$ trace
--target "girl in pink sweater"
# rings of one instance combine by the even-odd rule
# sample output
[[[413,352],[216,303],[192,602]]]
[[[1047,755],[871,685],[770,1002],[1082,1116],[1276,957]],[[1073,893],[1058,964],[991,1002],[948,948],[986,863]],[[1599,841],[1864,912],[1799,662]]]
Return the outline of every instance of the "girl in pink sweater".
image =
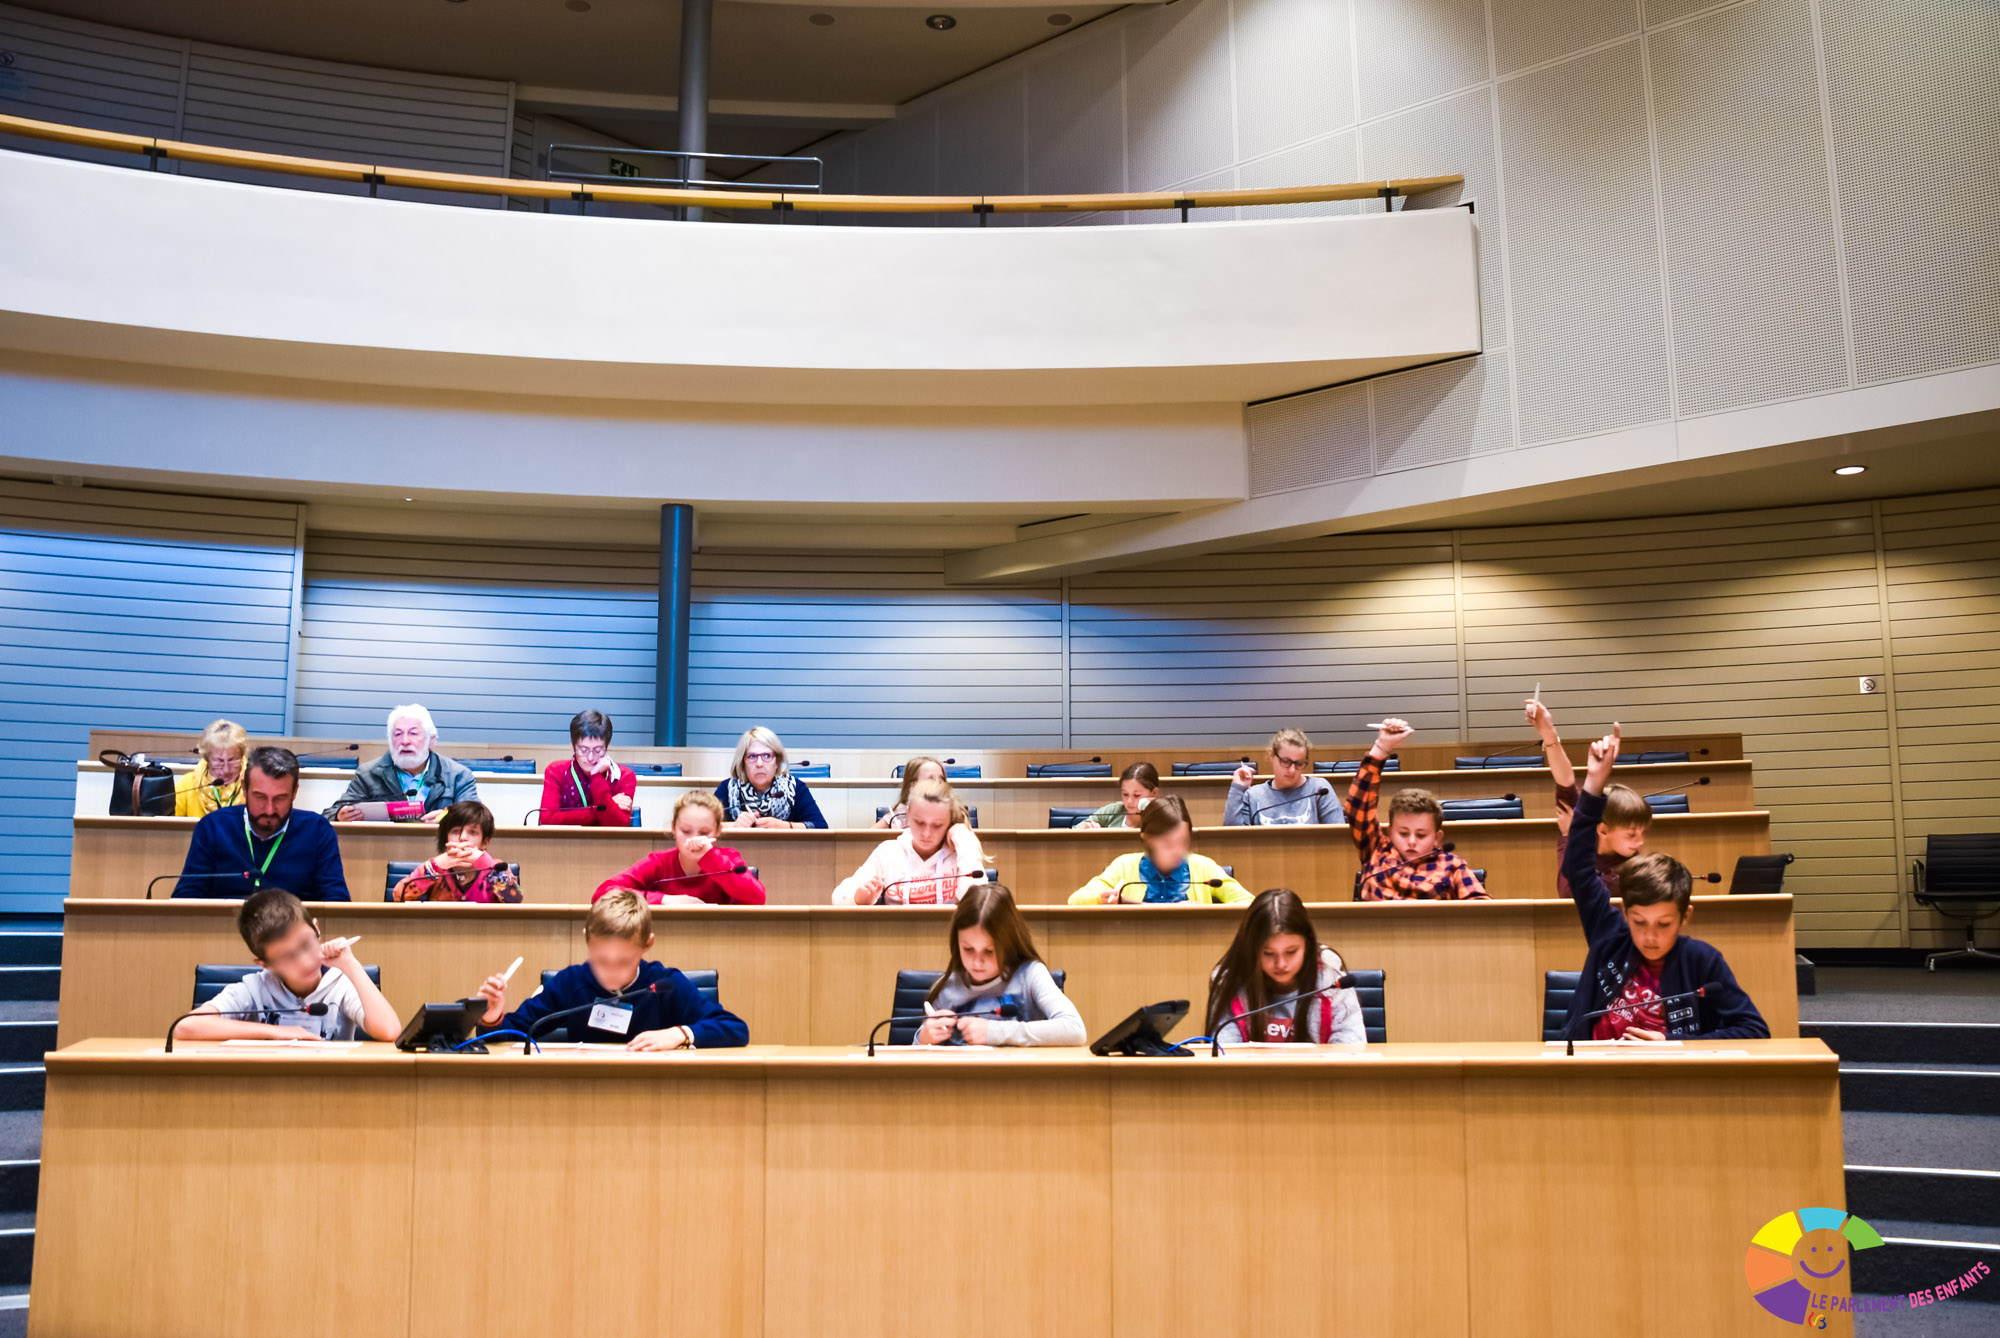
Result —
[[[723,822],[721,803],[709,792],[693,791],[682,793],[672,812],[673,850],[650,854],[629,869],[602,883],[593,897],[594,901],[619,888],[636,891],[654,905],[760,905],[766,902],[766,890],[756,877],[750,874],[739,851],[716,844]]]

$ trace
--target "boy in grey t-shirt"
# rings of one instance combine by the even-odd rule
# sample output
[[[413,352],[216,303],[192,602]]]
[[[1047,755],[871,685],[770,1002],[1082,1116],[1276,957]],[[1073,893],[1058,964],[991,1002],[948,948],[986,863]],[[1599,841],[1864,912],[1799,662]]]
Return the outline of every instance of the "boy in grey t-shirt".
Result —
[[[400,1019],[343,940],[336,946],[322,943],[317,926],[296,896],[279,889],[263,889],[246,899],[238,915],[238,929],[261,970],[248,974],[176,1026],[174,1037],[187,1040],[266,1039],[350,1040],[362,1032],[379,1040],[393,1040],[401,1030]],[[323,1016],[311,1016],[306,1009],[321,1002],[327,1006]],[[253,1012],[259,1016],[220,1016]]]

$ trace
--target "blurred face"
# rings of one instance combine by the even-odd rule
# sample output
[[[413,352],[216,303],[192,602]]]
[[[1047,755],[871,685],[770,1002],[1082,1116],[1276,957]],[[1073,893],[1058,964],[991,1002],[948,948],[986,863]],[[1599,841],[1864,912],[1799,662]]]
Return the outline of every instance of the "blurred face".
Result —
[[[1623,912],[1635,946],[1650,967],[1656,967],[1666,957],[1684,928],[1686,920],[1675,903],[1671,901],[1648,906],[1628,907]]]
[[[614,992],[629,987],[637,978],[641,961],[654,942],[653,936],[648,935],[643,943],[627,939],[604,936],[592,936],[586,938],[586,956],[594,977],[601,988]]]
[[[1136,826],[1145,805],[1155,796],[1155,792],[1149,789],[1141,782],[1135,779],[1122,782],[1120,788],[1121,801],[1128,819],[1128,825]]]
[[[1626,827],[1614,828],[1600,823],[1599,835],[1602,848],[1628,859],[1643,852],[1645,845],[1646,829],[1642,827]]]
[[[322,973],[320,958],[320,938],[315,924],[301,921],[283,936],[267,944],[260,964],[273,971],[295,995],[306,996],[317,986]]]
[[[927,858],[934,853],[944,844],[951,820],[951,808],[947,803],[935,800],[915,800],[910,804],[907,816],[907,829],[917,852]]]
[[[1001,966],[991,935],[982,928],[969,927],[958,932],[958,944],[961,963],[972,982],[983,985],[998,975]]]
[[[1155,868],[1164,874],[1177,870],[1185,861],[1191,848],[1192,836],[1190,827],[1183,823],[1164,833],[1144,839],[1148,854]]]
[[[677,849],[684,849],[691,838],[704,837],[714,840],[718,833],[715,816],[704,808],[691,805],[682,810],[675,819],[673,831]]]
[[[1393,817],[1389,830],[1391,842],[1400,859],[1406,862],[1415,862],[1427,858],[1436,851],[1439,841],[1439,832],[1435,817],[1426,813],[1398,814]]]
[[[244,790],[244,801],[252,827],[258,836],[267,839],[283,828],[291,814],[297,786],[296,778],[282,780],[272,777],[260,769],[251,768],[246,778]]]
[[[777,757],[771,746],[760,741],[753,741],[744,755],[745,770],[750,783],[760,791],[769,788],[778,773]]]
[[[944,766],[936,761],[928,760],[918,766],[915,781],[934,780],[942,782],[948,779]]]
[[[391,726],[389,737],[391,755],[396,766],[405,772],[414,773],[423,769],[427,763],[430,751],[430,735],[422,722],[412,717],[398,717]]]
[[[1263,973],[1274,985],[1288,989],[1293,987],[1300,973],[1305,957],[1306,945],[1303,937],[1296,934],[1275,934],[1266,940],[1260,952],[1260,963]]]
[[[447,834],[447,846],[479,851],[486,849],[486,839],[480,826],[476,824],[467,824],[450,830]]]
[[[243,750],[218,748],[207,759],[211,777],[218,785],[233,784],[241,773],[243,762]]]
[[[1271,756],[1275,788],[1286,790],[1296,787],[1302,783],[1310,768],[1310,758],[1307,750],[1293,745],[1281,745]]]

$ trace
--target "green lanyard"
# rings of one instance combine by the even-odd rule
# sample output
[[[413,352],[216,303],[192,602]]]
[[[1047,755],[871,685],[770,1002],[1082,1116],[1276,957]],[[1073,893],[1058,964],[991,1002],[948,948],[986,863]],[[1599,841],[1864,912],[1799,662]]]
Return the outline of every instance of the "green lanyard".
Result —
[[[273,840],[269,850],[257,870],[257,875],[253,879],[253,885],[261,889],[261,878],[268,870],[288,830],[289,819],[286,824]],[[247,847],[250,854],[250,861],[255,864],[254,837],[246,807],[244,815],[244,823]]]

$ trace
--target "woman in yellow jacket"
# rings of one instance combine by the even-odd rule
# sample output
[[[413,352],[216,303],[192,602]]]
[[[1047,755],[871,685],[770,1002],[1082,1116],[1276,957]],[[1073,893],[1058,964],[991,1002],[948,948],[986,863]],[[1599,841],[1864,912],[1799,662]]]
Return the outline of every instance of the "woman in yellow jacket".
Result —
[[[1246,903],[1252,896],[1208,857],[1191,852],[1192,826],[1185,804],[1177,795],[1161,795],[1145,807],[1139,829],[1146,850],[1120,856],[1103,872],[1068,898],[1071,905],[1161,903]]]
[[[197,744],[198,765],[177,777],[175,785],[175,817],[201,817],[220,808],[241,804],[244,764],[248,749],[247,732],[239,724],[220,718],[205,729]]]

